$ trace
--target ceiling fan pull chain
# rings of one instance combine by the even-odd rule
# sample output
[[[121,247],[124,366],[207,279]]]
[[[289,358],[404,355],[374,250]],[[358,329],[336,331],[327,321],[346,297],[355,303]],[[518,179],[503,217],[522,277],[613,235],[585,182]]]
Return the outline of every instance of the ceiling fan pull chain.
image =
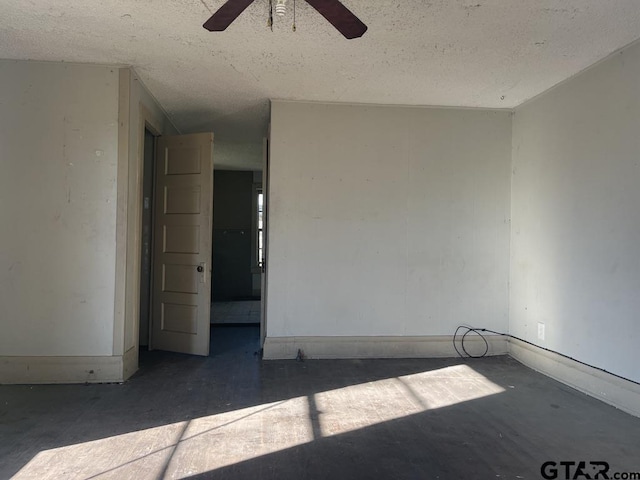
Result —
[[[292,28],[293,32],[296,32],[296,0],[293,0],[293,26]]]

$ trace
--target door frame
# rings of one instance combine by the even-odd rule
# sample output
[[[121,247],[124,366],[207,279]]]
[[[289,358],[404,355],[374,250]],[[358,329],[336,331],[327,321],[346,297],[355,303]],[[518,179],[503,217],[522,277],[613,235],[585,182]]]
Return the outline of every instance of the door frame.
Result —
[[[146,332],[140,332],[140,314],[142,299],[139,294],[138,311],[136,318],[138,324],[138,330],[139,335],[136,339],[136,344],[140,349],[140,335],[146,335],[147,347],[151,346],[151,320],[153,288],[153,261],[154,239],[153,230],[155,203],[155,171],[153,167],[156,160],[155,155],[157,140],[160,135],[159,131],[148,122],[147,113],[140,115],[143,126],[140,144],[142,164],[141,185],[148,181],[151,176],[151,195],[149,199],[149,207],[151,220],[150,231],[150,253],[149,290],[147,299],[149,316],[147,320],[147,327]],[[144,186],[140,190],[140,242],[138,268],[139,277],[138,288],[139,292],[141,288],[142,274],[142,221],[144,209]],[[153,135],[153,159],[151,163],[151,172],[144,169],[146,162],[145,158],[147,146],[147,131]]]
[[[140,325],[139,326],[141,258],[143,193],[144,167],[144,148],[145,130],[149,130],[155,137],[164,134],[162,120],[140,101],[137,108],[138,120],[137,125],[129,125],[129,143],[127,176],[128,182],[127,190],[126,225],[126,252],[124,314],[124,331],[123,346],[125,351],[123,361],[123,379],[127,379],[137,371],[138,367]]]
[[[150,347],[153,286],[153,270],[154,235],[153,224],[154,220],[155,198],[155,178],[153,164],[155,164],[155,155],[157,142],[157,138],[162,135],[160,128],[155,119],[149,110],[141,104],[140,107],[140,117],[138,137],[139,149],[138,155],[141,164],[140,169],[140,191],[138,197],[138,224],[138,243],[137,258],[134,259],[137,263],[138,270],[137,275],[138,280],[135,284],[138,291],[138,298],[140,298],[140,289],[142,258],[142,214],[144,207],[144,190],[143,185],[147,175],[151,175],[151,195],[149,207],[151,211],[151,218],[150,235],[151,239],[150,250],[151,261],[150,262],[150,278],[149,293],[147,301],[149,305],[149,313],[147,337],[147,345]],[[151,172],[145,171],[145,153],[146,131],[148,131],[154,136],[154,151]],[[136,326],[134,330],[134,336],[137,332],[136,340],[138,349],[139,349],[140,330],[140,302],[138,300],[135,315]]]
[[[270,123],[269,125],[267,135],[263,140],[263,163],[262,182],[263,204],[263,255],[261,273],[261,298],[260,321],[260,347],[262,352],[263,350],[265,341],[267,336],[268,286],[268,269],[269,263],[268,258],[269,234],[268,236],[269,226],[269,204],[270,188],[269,173],[271,148],[270,135]]]

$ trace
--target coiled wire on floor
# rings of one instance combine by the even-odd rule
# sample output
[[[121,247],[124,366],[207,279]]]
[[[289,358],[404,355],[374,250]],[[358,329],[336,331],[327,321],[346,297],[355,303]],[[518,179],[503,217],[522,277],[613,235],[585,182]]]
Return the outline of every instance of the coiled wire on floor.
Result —
[[[491,332],[490,330],[471,327],[466,325],[461,325],[456,328],[453,338],[453,344],[454,348],[460,357],[479,358],[486,356],[489,350],[488,340],[479,332],[490,332],[500,334],[497,332]],[[470,334],[474,334],[480,337],[484,343],[484,352],[478,355],[471,354],[466,348],[465,341]],[[464,329],[467,330],[461,335],[459,331]],[[460,350],[458,347],[458,343],[460,346]],[[460,337],[459,342],[457,337]]]

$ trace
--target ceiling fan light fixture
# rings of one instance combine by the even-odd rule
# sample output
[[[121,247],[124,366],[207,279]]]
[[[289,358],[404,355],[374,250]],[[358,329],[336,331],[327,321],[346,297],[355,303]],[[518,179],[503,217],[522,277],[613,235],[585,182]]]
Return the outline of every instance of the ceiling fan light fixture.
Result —
[[[338,0],[307,0],[305,1],[319,13],[347,39],[360,38],[367,30],[367,26]],[[206,30],[219,32],[223,31],[248,7],[257,0],[228,0],[202,25]],[[277,16],[284,16],[286,12],[286,0],[275,0],[275,12]],[[274,0],[269,0],[269,20],[268,25],[273,29],[272,15],[274,10],[273,5]],[[295,32],[296,0],[293,0],[293,29]]]
[[[275,11],[276,15],[281,17],[285,16],[286,12],[286,0],[276,0],[275,9]]]

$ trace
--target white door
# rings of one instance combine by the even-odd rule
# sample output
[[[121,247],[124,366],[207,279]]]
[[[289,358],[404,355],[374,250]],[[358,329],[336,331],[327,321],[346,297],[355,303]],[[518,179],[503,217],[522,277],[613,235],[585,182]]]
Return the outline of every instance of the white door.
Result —
[[[211,267],[213,182],[213,133],[159,137],[156,150],[156,176],[155,181],[153,277],[151,348],[205,356],[209,354],[211,279]]]

